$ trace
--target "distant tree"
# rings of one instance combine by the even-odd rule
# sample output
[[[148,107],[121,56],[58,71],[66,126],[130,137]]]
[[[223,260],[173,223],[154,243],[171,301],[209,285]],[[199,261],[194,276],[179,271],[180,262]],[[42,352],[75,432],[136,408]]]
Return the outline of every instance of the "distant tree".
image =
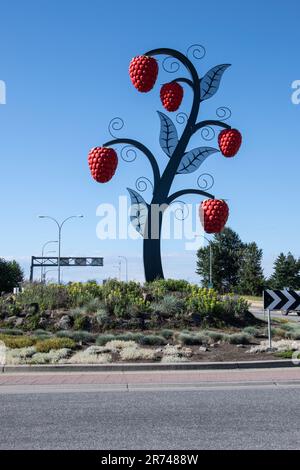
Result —
[[[213,240],[211,241],[212,247],[212,267],[213,287],[220,292],[229,292],[235,289],[238,283],[240,263],[240,259],[243,247],[243,244],[240,238],[236,232],[229,228],[225,228],[220,234],[215,234]],[[197,253],[197,268],[196,272],[201,276],[203,286],[208,286],[209,280],[209,246],[199,249]]]
[[[241,254],[240,262],[240,266],[238,276],[238,289],[237,289],[240,294],[251,295],[261,295],[262,293],[265,281],[261,264],[262,260],[262,255],[263,253],[261,249],[259,249],[256,243],[254,242],[248,244],[244,244]]]
[[[282,252],[275,261],[274,266],[274,271],[268,282],[269,286],[274,289],[282,289],[286,287],[293,289],[300,289],[300,261],[298,260],[289,252],[286,256]]]
[[[0,293],[3,292],[7,293],[12,292],[14,287],[17,287],[20,282],[22,282],[24,277],[23,272],[19,264],[15,260],[11,261],[7,261],[3,259],[0,259]]]

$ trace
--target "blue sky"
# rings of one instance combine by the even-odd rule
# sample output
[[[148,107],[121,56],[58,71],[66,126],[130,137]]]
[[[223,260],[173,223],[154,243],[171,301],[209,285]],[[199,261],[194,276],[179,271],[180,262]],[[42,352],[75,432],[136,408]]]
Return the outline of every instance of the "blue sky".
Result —
[[[140,94],[131,85],[128,75],[128,64],[132,57],[155,47],[173,47],[185,52],[190,44],[203,44],[207,51],[205,59],[195,62],[201,75],[214,65],[228,62],[233,65],[225,74],[218,94],[202,107],[202,119],[214,118],[215,108],[228,105],[232,111],[231,125],[242,131],[244,142],[238,158],[226,159],[217,154],[209,158],[202,169],[213,174],[215,179],[214,195],[227,199],[230,207],[229,225],[238,232],[244,241],[255,240],[264,251],[264,265],[266,273],[270,272],[274,258],[282,250],[300,256],[299,241],[299,152],[300,108],[291,102],[291,83],[300,78],[299,48],[300,40],[299,24],[300,4],[296,0],[239,2],[234,0],[209,2],[189,0],[183,3],[168,0],[103,2],[99,0],[2,0],[0,15],[0,79],[6,82],[8,103],[0,105],[1,209],[0,257],[13,257],[21,261],[28,275],[28,260],[32,254],[39,255],[44,241],[56,238],[55,226],[49,221],[36,219],[38,214],[45,213],[61,219],[72,214],[83,213],[85,219],[72,221],[65,226],[63,237],[63,255],[105,256],[105,267],[100,271],[64,271],[64,279],[104,278],[117,273],[117,255],[127,255],[130,260],[130,276],[142,279],[142,241],[109,240],[101,241],[96,236],[96,208],[100,203],[109,202],[117,205],[118,195],[126,195],[126,186],[133,187],[136,177],[142,175],[151,176],[150,169],[140,156],[135,164],[120,162],[115,178],[107,185],[99,185],[90,179],[86,156],[90,148],[109,140],[107,125],[113,116],[123,116],[126,126],[120,135],[139,139],[152,149],[162,167],[167,161],[158,144],[159,121],[155,110],[161,110],[158,85],[150,94]],[[184,241],[163,241],[164,264],[167,275],[195,280],[195,253],[185,252]],[[195,185],[197,176],[193,174],[177,179],[176,188]],[[181,109],[189,111],[190,102],[188,92]],[[156,84],[163,83],[171,78],[162,73]],[[199,205],[197,197],[187,197],[186,201]]]

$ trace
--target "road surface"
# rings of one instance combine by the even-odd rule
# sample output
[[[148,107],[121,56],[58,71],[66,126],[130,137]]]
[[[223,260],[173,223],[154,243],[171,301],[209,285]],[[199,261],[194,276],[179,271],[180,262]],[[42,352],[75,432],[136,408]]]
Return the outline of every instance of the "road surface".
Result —
[[[258,318],[267,320],[267,312],[264,312],[263,307],[263,303],[258,301],[249,302],[251,303],[250,311]],[[300,317],[296,312],[292,312],[287,315],[283,315],[280,311],[272,311],[271,313],[271,317],[274,318],[280,318],[287,319],[291,321],[300,322]]]
[[[124,449],[128,450],[143,449],[171,450],[218,449],[300,449],[300,366],[289,369],[259,370],[210,371],[125,373],[54,373],[0,374],[0,449]]]

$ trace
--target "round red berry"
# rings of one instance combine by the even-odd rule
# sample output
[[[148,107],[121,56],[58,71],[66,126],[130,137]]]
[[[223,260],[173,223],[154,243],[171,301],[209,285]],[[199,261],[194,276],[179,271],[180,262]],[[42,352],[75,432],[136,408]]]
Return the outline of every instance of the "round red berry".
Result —
[[[229,210],[228,206],[224,200],[212,199],[207,199],[202,202],[199,210],[201,222],[203,226],[206,233],[218,233],[222,231],[228,219],[229,214]]]
[[[167,111],[172,112],[177,111],[181,104],[183,97],[183,89],[181,85],[176,82],[172,82],[163,85],[160,92],[160,98],[162,103],[164,107]]]
[[[224,129],[219,135],[218,141],[220,150],[225,157],[232,157],[236,155],[239,150],[242,143],[242,136],[240,132],[238,130],[234,129]]]
[[[149,92],[154,86],[157,78],[158,72],[158,64],[155,58],[146,56],[137,56],[132,59],[130,63],[129,69],[129,73],[131,81],[137,90],[141,92]]]
[[[118,163],[118,158],[116,153],[114,149],[110,148],[100,147],[95,147],[89,152],[88,157],[88,162],[92,177],[99,183],[105,183],[111,180],[111,179],[115,173]]]

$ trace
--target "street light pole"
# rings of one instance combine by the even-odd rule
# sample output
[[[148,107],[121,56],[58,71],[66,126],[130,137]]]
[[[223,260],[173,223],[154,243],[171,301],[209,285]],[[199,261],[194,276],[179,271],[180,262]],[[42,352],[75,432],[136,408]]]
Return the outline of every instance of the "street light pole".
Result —
[[[58,243],[57,239],[56,241],[54,241],[50,240],[43,244],[42,249],[42,259],[44,256],[44,251],[47,245],[53,243]],[[41,268],[41,282],[43,282],[43,273],[44,269],[43,269],[44,267],[42,263]],[[43,264],[43,261],[42,262]]]
[[[83,218],[83,215],[75,215],[68,217],[65,219],[60,223],[54,218],[50,216],[44,215],[40,215],[37,217],[42,218],[47,218],[55,222],[58,228],[58,277],[58,283],[60,286],[61,282],[61,265],[60,267],[61,261],[61,234],[63,225],[69,220],[73,218]]]
[[[119,259],[123,259],[125,262],[125,279],[127,283],[128,281],[128,261],[127,257],[123,256],[118,256]]]

